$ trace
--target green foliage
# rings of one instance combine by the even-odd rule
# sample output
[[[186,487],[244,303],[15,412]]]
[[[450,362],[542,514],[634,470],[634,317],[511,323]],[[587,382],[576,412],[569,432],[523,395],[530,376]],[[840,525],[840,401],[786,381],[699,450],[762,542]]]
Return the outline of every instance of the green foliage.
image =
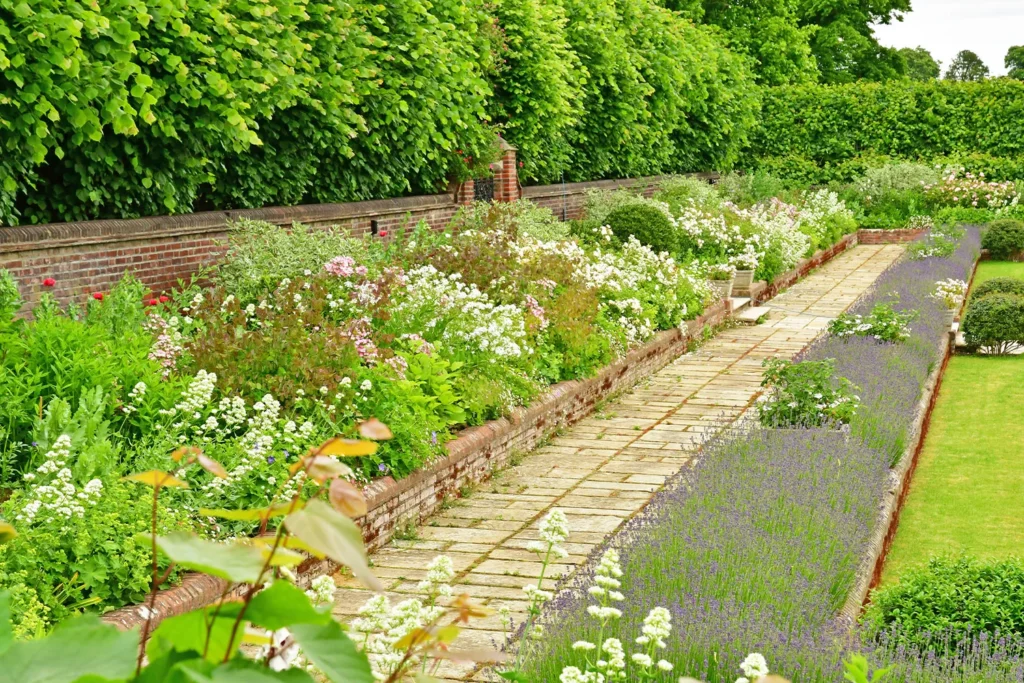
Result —
[[[12,321],[13,317],[20,309],[22,305],[22,301],[17,283],[7,269],[0,269],[0,327],[6,326]]]
[[[668,205],[670,212],[674,215],[678,215],[682,209],[688,206],[692,203],[698,206],[716,206],[720,201],[714,186],[704,179],[690,176],[675,176],[661,183],[654,199]]]
[[[86,606],[97,604],[116,606],[142,601],[150,585],[150,554],[147,546],[136,542],[135,535],[149,532],[152,501],[144,496],[140,498],[134,484],[122,483],[115,477],[104,477],[103,491],[98,503],[85,509],[83,517],[72,516],[63,525],[59,517],[44,518],[42,512],[32,525],[19,524],[20,535],[12,541],[0,546],[0,584],[12,592],[15,632],[19,637],[40,636],[51,626]],[[189,528],[184,510],[160,509],[158,526],[162,532]],[[13,519],[26,501],[24,494],[18,491],[0,507],[5,517]],[[176,571],[170,575],[173,580],[180,572]]]
[[[546,183],[555,181],[568,166],[573,153],[566,136],[582,115],[582,100],[587,74],[566,38],[567,16],[561,4],[536,0],[498,0],[492,8],[504,40],[497,69],[492,77],[493,96],[489,105],[493,120],[501,126],[503,135],[517,150],[522,166],[519,172],[522,181]]]
[[[968,50],[962,50],[954,57],[947,70],[945,78],[952,81],[983,81],[989,76],[989,69],[975,52]]]
[[[904,341],[910,336],[909,323],[915,319],[918,315],[916,311],[896,311],[890,303],[877,303],[867,315],[844,313],[828,323],[828,333],[841,338],[847,338],[855,336],[867,336],[884,343],[896,343]]]
[[[1002,636],[1024,635],[1024,569],[1019,560],[983,561],[967,557],[930,559],[928,566],[910,570],[902,576],[899,582],[875,591],[863,620],[874,633],[885,632],[888,638],[907,646],[933,650],[939,655],[962,638],[984,634],[994,636],[997,632]]]
[[[899,55],[903,58],[906,64],[906,76],[912,80],[919,81],[932,81],[938,79],[941,74],[940,66],[928,50],[920,46],[916,48],[902,48],[898,50]]]
[[[754,173],[745,174],[731,173],[724,175],[716,186],[717,191],[724,199],[740,206],[750,206],[769,199],[782,193],[787,189],[787,183],[780,177],[765,171],[759,171]]]
[[[994,293],[1010,294],[1024,297],[1024,280],[1011,277],[996,277],[985,281],[975,286],[971,293],[971,299],[979,299]]]
[[[857,389],[849,380],[835,376],[833,359],[794,363],[776,358],[769,358],[762,363],[765,369],[761,385],[768,390],[767,399],[757,405],[760,422],[767,427],[802,427],[849,424],[859,406],[859,399],[854,393]]]
[[[679,246],[674,225],[669,217],[662,211],[652,206],[637,203],[624,205],[612,211],[603,220],[611,229],[616,238],[622,242],[628,241],[630,237],[634,237],[642,244],[649,246],[658,253],[662,252],[675,253]]]
[[[801,2],[801,24],[815,27],[811,43],[812,52],[821,74],[822,83],[847,83],[857,81],[884,81],[903,78],[907,65],[896,49],[880,46],[874,34],[873,25],[889,23],[911,9],[910,0],[872,0],[868,3],[857,0],[841,0],[827,3]]]
[[[1009,353],[1024,344],[1024,297],[1006,293],[992,293],[980,298],[972,297],[968,303],[961,325],[966,343],[971,347],[984,349],[992,353],[1001,354]]]
[[[1008,70],[1007,76],[1017,80],[1024,81],[1024,46],[1011,46],[1008,50],[1004,60],[1004,65]]]
[[[992,222],[985,231],[982,237],[982,248],[987,249],[991,258],[998,260],[1018,260],[1024,253],[1024,222],[1013,219],[1003,219]]]
[[[979,154],[1016,159],[1024,154],[1024,83],[1006,79],[994,79],[979,83],[894,81],[886,83],[856,83],[838,86],[789,86],[765,90],[760,126],[751,134],[752,167],[779,166],[777,159],[796,159],[806,169],[823,169],[829,173],[811,181],[847,180],[863,174],[863,165],[857,173],[841,174],[835,170],[863,155],[926,160],[950,155]]]

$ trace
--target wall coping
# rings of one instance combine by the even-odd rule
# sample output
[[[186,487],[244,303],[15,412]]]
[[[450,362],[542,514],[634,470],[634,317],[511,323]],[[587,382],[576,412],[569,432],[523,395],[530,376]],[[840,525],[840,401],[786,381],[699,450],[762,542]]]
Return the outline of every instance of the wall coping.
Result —
[[[683,352],[690,341],[698,339],[705,326],[712,326],[733,316],[730,302],[721,300],[711,305],[698,319],[686,321],[686,330],[678,328],[660,332],[648,342],[603,368],[592,378],[565,381],[552,386],[530,405],[514,409],[509,416],[462,430],[457,438],[447,444],[448,455],[436,460],[402,480],[396,480],[389,476],[376,480],[364,488],[368,509],[367,515],[357,520],[367,533],[365,521],[407,492],[428,487],[439,477],[517,431],[525,431],[547,414],[556,416],[565,397],[580,396],[596,387],[602,399],[629,387],[615,384],[615,378],[632,365],[659,354],[673,356],[665,360],[665,365]],[[196,573],[187,573],[179,585],[158,591],[156,595],[154,625],[161,620],[216,602],[228,587],[226,581]],[[857,244],[855,232],[831,247],[803,260],[791,271],[780,276],[769,286],[773,294],[780,290],[776,285],[788,280],[783,286],[791,285],[794,274],[801,276]],[[103,615],[103,620],[128,630],[145,622],[138,605],[128,605]],[[331,561],[310,558],[299,567],[297,573],[300,584],[305,585],[314,578],[338,570]],[[475,482],[484,481],[494,471],[489,468]]]
[[[359,202],[303,205],[254,209],[214,211],[132,219],[111,219],[0,228],[0,253],[7,253],[92,244],[146,240],[157,238],[224,232],[229,223],[242,219],[267,221],[276,225],[289,225],[296,222],[325,223],[355,218],[370,218],[454,205],[456,201],[453,194],[436,194]]]
[[[522,190],[522,197],[526,199],[536,199],[583,193],[589,190],[611,190],[656,184],[675,176],[669,175],[660,175],[633,179],[618,179],[544,185],[524,186]],[[693,173],[686,176],[708,179],[710,181],[718,179],[721,175],[717,173]]]

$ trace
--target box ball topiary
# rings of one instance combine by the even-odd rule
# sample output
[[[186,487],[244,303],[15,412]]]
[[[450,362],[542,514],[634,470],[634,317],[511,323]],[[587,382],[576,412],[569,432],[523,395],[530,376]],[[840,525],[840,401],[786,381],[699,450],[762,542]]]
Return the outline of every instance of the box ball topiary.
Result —
[[[1024,222],[1013,219],[1001,219],[991,223],[982,238],[982,247],[988,250],[990,257],[996,260],[1013,260],[1021,258],[1024,253]]]
[[[985,349],[991,353],[1006,354],[1024,345],[1024,296],[1004,293],[992,293],[981,298],[973,297],[969,303],[961,325],[965,341],[969,347]]]
[[[971,299],[979,299],[994,293],[1011,294],[1024,297],[1024,279],[1020,279],[1009,277],[998,277],[986,281],[976,286],[971,294]]]
[[[622,242],[627,242],[631,235],[641,243],[650,247],[656,252],[663,252],[675,253],[678,248],[676,229],[669,217],[656,207],[639,203],[618,207],[606,216],[605,222],[611,229],[616,238]]]

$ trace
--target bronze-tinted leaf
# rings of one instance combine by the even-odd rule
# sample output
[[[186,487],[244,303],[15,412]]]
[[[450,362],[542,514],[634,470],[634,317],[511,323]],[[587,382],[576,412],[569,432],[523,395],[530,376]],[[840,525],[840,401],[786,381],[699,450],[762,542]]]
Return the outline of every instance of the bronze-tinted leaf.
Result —
[[[157,470],[148,471],[134,474],[124,477],[125,480],[136,481],[155,488],[168,487],[179,487],[188,488],[188,483],[178,479],[169,473]]]
[[[377,451],[377,445],[371,441],[334,437],[323,444],[315,451],[320,455],[343,457],[354,457],[370,455]]]
[[[175,462],[179,462],[184,458],[191,456],[199,456],[202,452],[199,448],[191,446],[182,446],[171,453],[171,457]]]
[[[269,507],[254,509],[241,509],[240,510],[199,508],[199,515],[208,516],[238,521],[259,521],[284,515],[302,508],[304,504],[301,500],[294,503],[290,502],[278,504]]]
[[[341,564],[348,566],[356,577],[373,590],[379,591],[383,590],[383,585],[370,569],[362,537],[362,532],[352,520],[337,512],[329,505],[319,500],[310,500],[304,510],[290,514],[285,518],[284,523],[288,530],[295,536],[324,555]]]
[[[308,456],[303,460],[305,470],[310,478],[318,482],[323,482],[338,477],[352,477],[354,474],[351,468],[332,457],[321,455]]]
[[[0,543],[5,543],[10,541],[17,537],[18,534],[14,527],[6,521],[0,520]]]
[[[227,472],[223,465],[200,452],[196,456],[198,464],[205,470],[216,477],[226,479],[227,477]]]
[[[329,494],[329,499],[335,509],[343,514],[353,518],[361,517],[367,513],[367,503],[361,491],[350,482],[340,478],[336,478],[330,483]]]
[[[359,433],[363,438],[378,441],[389,440],[394,437],[389,427],[375,418],[372,418],[359,424]]]

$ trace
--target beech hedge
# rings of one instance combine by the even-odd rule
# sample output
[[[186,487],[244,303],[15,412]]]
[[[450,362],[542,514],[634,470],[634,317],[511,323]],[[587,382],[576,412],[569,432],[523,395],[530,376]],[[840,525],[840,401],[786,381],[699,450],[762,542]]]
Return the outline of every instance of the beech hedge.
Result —
[[[361,0],[0,0],[0,225],[180,213],[194,210],[369,199],[441,191],[450,180],[487,167],[497,131],[521,149],[527,181],[581,180],[725,167],[737,160],[758,105],[747,60],[728,51],[721,36],[647,0],[402,0],[385,3]]]
[[[1015,175],[1024,165],[1024,83],[1000,77],[982,82],[917,81],[864,82],[842,85],[783,86],[764,90],[760,122],[750,135],[751,142],[742,163],[748,168],[766,170],[813,182],[847,180],[884,158],[910,159],[963,164],[970,170],[996,176]]]

